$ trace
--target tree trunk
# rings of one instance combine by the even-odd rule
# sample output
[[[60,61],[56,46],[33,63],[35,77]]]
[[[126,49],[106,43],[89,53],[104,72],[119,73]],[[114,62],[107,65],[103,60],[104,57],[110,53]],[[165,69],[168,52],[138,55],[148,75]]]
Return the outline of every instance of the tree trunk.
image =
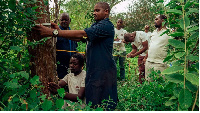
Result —
[[[44,93],[49,95],[50,93],[47,87],[47,83],[50,82],[58,82],[56,68],[56,48],[54,38],[50,38],[45,42],[36,45],[34,48],[30,47],[29,48],[29,52],[31,56],[31,75],[32,77],[36,75],[38,75],[40,79],[40,80],[45,87],[42,89]],[[37,17],[41,17],[43,18],[38,18],[36,21],[37,24],[41,23],[49,23],[50,21],[49,6],[44,4],[43,0],[38,0],[38,2],[33,6],[41,6],[35,11],[40,12],[37,16]],[[43,38],[36,33],[37,32],[32,31],[31,35],[27,38],[32,42],[34,41],[38,41]],[[45,13],[46,12],[48,13]]]
[[[53,22],[58,23],[58,19],[59,11],[58,4],[58,0],[54,0],[55,8],[55,21]]]

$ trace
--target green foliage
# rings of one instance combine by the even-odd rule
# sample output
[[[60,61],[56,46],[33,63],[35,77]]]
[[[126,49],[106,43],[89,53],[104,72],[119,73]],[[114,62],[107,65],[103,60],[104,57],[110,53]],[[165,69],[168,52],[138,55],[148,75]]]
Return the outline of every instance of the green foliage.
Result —
[[[199,65],[199,46],[199,41],[198,32],[199,28],[198,25],[199,21],[198,12],[198,6],[195,4],[199,4],[198,1],[194,0],[188,0],[180,1],[172,0],[165,6],[167,6],[164,10],[164,11],[168,17],[168,27],[169,27],[175,30],[175,32],[168,33],[170,37],[171,36],[175,39],[169,39],[169,48],[168,56],[165,60],[165,62],[170,62],[172,63],[172,67],[170,67],[163,71],[162,74],[166,74],[166,79],[170,82],[175,83],[178,85],[174,87],[174,96],[171,97],[177,97],[172,99],[171,98],[166,102],[166,106],[172,106],[177,103],[179,104],[178,108],[175,109],[178,110],[195,110],[199,109],[199,106],[196,100],[198,99],[199,75],[199,70],[197,65]]]

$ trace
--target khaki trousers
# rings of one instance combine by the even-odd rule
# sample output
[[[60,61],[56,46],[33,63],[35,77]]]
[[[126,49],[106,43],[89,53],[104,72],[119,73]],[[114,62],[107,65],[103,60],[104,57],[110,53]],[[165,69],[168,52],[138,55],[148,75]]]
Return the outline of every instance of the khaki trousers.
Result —
[[[145,66],[145,78],[147,81],[151,81],[152,82],[153,81],[152,78],[149,77],[150,73],[151,73],[151,69],[153,68],[155,72],[156,71],[160,70],[161,72],[165,70],[167,67],[167,65],[165,64],[157,63],[146,61]],[[163,79],[165,79],[164,74],[163,77],[162,75]]]

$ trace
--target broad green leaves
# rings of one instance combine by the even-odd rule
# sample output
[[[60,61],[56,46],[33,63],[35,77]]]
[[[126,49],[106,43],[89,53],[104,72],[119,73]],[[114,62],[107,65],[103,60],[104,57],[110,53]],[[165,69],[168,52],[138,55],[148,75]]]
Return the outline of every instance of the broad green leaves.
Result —
[[[166,13],[172,13],[182,15],[182,11],[175,9],[170,9],[166,11],[168,12]]]
[[[38,85],[36,84],[40,83],[39,78],[39,76],[34,76],[30,81],[32,85]]]
[[[183,18],[181,19],[179,25],[180,23],[180,26],[183,30],[187,28],[190,24],[190,22],[189,18],[185,15],[184,20]]]
[[[161,73],[163,74],[170,74],[178,72],[183,70],[184,68],[181,66],[174,66],[170,67],[166,69]]]
[[[186,79],[192,83],[193,84],[199,86],[199,76],[196,75],[191,73],[187,73],[186,75]]]
[[[64,100],[63,99],[59,99],[57,100],[56,101],[56,107],[58,108],[62,108],[62,107],[64,104]]]
[[[61,88],[57,90],[60,97],[63,98],[65,95],[65,89],[63,88]]]
[[[43,103],[42,106],[43,110],[46,111],[50,110],[52,106],[52,101],[46,99]]]
[[[10,46],[10,49],[13,50],[20,51],[22,49],[18,46]]]
[[[169,81],[175,83],[179,83],[184,81],[184,76],[180,74],[176,73],[172,74],[169,74],[165,75],[165,78]]]
[[[191,106],[192,100],[192,96],[191,92],[187,89],[182,89],[179,95],[179,96],[178,100],[181,108],[183,109],[187,109]]]
[[[172,39],[168,39],[169,44],[176,48],[185,48],[185,44],[182,42],[178,40]]]

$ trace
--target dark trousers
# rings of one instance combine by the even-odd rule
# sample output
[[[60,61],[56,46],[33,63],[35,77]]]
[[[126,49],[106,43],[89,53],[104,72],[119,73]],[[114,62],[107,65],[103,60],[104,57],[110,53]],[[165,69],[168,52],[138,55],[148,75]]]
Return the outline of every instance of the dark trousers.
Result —
[[[142,83],[145,79],[145,64],[144,66],[143,60],[145,56],[139,56],[138,59],[139,73],[139,81],[141,85]]]
[[[124,67],[125,64],[126,52],[125,50],[122,54],[115,56],[112,57],[114,58],[116,65],[119,58],[120,73],[120,77],[121,79],[125,79],[125,65]]]

